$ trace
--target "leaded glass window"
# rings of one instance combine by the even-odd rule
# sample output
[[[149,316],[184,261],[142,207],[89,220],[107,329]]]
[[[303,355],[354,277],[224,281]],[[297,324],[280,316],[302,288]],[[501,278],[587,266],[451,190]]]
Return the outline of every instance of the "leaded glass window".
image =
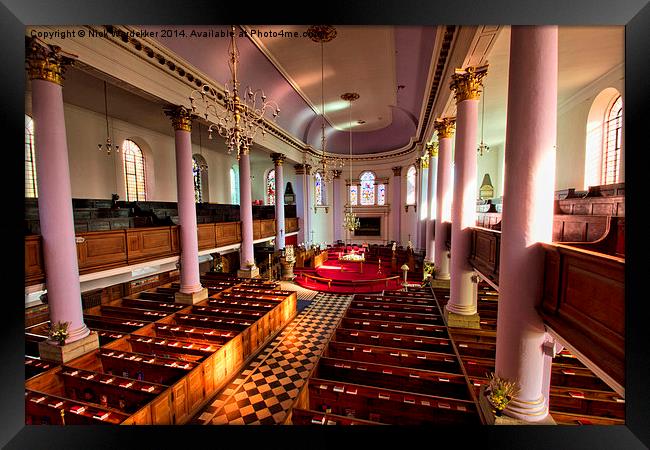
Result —
[[[34,149],[34,126],[33,119],[29,116],[25,114],[25,197],[34,198],[38,197],[38,194],[36,178],[36,171]]]
[[[194,187],[195,197],[195,203],[202,203],[202,196],[201,173],[201,169],[196,157],[193,157],[192,160],[193,165],[192,166]]]
[[[240,198],[239,175],[239,169],[237,165],[233,165],[230,170],[230,181],[231,203],[234,204],[240,204]]]
[[[358,187],[359,186],[354,185],[350,186],[350,204],[355,207],[358,203]]]
[[[124,167],[127,201],[142,201],[146,200],[145,183],[145,162],[142,150],[136,143],[130,140],[125,140],[122,146],[124,158]]]
[[[275,194],[276,196],[275,187],[275,170],[271,169],[268,173],[266,179],[266,193],[267,205],[275,205]]]
[[[360,189],[361,187],[360,196],[360,205],[375,205],[375,175],[371,172],[367,171],[362,173],[360,177]]]
[[[386,196],[385,189],[385,185],[380,183],[377,187],[377,205],[385,205],[385,197]]]
[[[602,174],[601,183],[606,185],[618,182],[618,176],[620,163],[621,145],[622,121],[622,98],[620,95],[611,106],[605,119],[604,129],[605,133],[605,142],[602,160]]]
[[[316,206],[322,206],[323,204],[323,186],[322,177],[320,173],[316,171],[315,178],[315,202]]]
[[[410,166],[407,172],[406,201],[406,205],[415,205],[416,201],[416,170],[414,166]]]

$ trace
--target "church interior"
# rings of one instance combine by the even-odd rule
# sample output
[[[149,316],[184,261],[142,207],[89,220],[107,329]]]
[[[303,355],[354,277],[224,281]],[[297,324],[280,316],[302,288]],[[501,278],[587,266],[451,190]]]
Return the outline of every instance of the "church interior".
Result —
[[[25,29],[25,200],[24,223],[25,281],[25,423],[29,425],[510,425],[539,424],[563,426],[625,425],[625,29],[621,26],[353,26],[349,25],[195,26],[94,25],[70,27],[47,25]]]

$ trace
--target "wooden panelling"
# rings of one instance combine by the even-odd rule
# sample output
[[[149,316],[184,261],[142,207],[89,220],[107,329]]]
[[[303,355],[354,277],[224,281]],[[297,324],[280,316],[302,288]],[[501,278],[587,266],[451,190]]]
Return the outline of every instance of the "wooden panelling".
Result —
[[[472,228],[472,244],[470,256],[470,264],[496,284],[498,284],[499,278],[499,266],[500,262],[499,258],[500,252],[501,232],[496,230],[490,230],[482,228]]]
[[[148,259],[154,257],[158,257],[164,255],[168,255],[172,253],[172,236],[171,227],[156,227],[154,228],[132,229],[126,230],[127,235],[128,255],[129,262],[136,260]]]
[[[625,199],[624,195],[616,195],[614,196],[576,198],[568,198],[556,201],[556,214],[589,215],[607,215],[625,217]]]
[[[597,240],[604,236],[610,227],[611,218],[605,215],[577,215],[559,214],[554,216],[553,227],[553,242],[592,242]]]
[[[225,223],[219,223],[215,224],[216,244],[218,247],[232,244],[237,243],[241,241],[241,222],[227,222]]]
[[[174,415],[174,423],[177,424],[183,423],[187,418],[188,412],[188,408],[187,383],[185,378],[172,386],[172,399]]]
[[[197,225],[197,229],[198,247],[201,250],[207,249],[211,249],[216,247],[216,241],[215,224],[210,223],[208,224],[201,224]]]
[[[298,222],[298,218],[286,218],[285,221],[285,228],[286,228],[285,232],[290,233],[290,232],[294,232],[299,230]]]
[[[549,326],[608,374],[617,382],[624,386],[624,331],[625,321],[624,284],[625,268],[624,259],[561,245],[542,244],[545,251],[545,286],[542,303],[539,310],[544,320]]]
[[[267,237],[271,237],[275,235],[275,220],[273,219],[269,219],[265,220],[260,220],[260,227],[261,237],[263,238]]]
[[[258,221],[253,221],[253,239],[255,240],[260,239],[262,238],[261,221],[257,220]]]
[[[186,379],[188,388],[188,402],[189,410],[192,411],[200,405],[204,398],[204,382],[203,369],[200,365],[192,371]]]
[[[152,423],[156,425],[168,425],[172,424],[171,394],[171,390],[167,389],[164,393],[159,396],[150,404],[152,420]]]
[[[26,284],[38,283],[44,279],[44,272],[41,242],[41,236],[35,235],[30,235],[25,237],[25,278]]]
[[[118,231],[116,232],[93,232],[77,234],[77,252],[79,268],[80,272],[85,272],[90,269],[99,267],[108,268],[127,264],[127,254],[126,235],[124,231]]]

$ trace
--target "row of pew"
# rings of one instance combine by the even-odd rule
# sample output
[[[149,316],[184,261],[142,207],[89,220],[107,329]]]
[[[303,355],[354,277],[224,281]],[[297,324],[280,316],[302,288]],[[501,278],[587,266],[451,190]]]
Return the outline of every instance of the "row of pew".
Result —
[[[477,406],[471,395],[471,389],[463,375],[459,359],[431,290],[427,288],[409,288],[409,292],[397,291],[385,291],[380,295],[355,295],[293,407],[290,422],[299,425],[378,425],[382,424],[405,425],[457,424],[469,425],[480,423]]]
[[[551,416],[559,425],[601,425],[624,424],[625,400],[614,391],[566,349],[554,357],[551,370],[551,382],[549,403]],[[478,301],[477,305],[481,323],[480,330],[457,328],[450,329],[450,335],[457,349],[466,374],[477,398],[482,387],[487,384],[489,374],[495,371],[496,343],[496,317],[498,306],[498,293],[486,283],[480,282],[478,290]],[[450,290],[437,288],[433,290],[441,307],[447,303]]]
[[[85,310],[84,319],[89,328],[98,332],[100,339],[99,349],[63,364],[40,359],[35,355],[25,355],[25,382],[26,424],[183,424],[235,375],[241,366],[278,332],[296,314],[296,293],[277,289],[279,284],[257,279],[241,279],[218,274],[202,274],[202,283],[210,291],[207,299],[194,305],[175,304],[175,294],[179,287],[178,283],[172,283]],[[45,323],[26,331],[33,343],[46,328]]]

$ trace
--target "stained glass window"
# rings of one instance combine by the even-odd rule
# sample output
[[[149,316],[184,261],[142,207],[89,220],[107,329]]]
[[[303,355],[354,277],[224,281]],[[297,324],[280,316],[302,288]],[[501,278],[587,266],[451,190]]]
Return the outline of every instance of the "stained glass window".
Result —
[[[124,167],[127,201],[142,201],[146,200],[145,185],[145,163],[143,153],[139,146],[134,142],[130,140],[125,140],[122,146],[124,158]]]
[[[606,184],[617,183],[620,163],[622,122],[622,98],[620,95],[611,106],[605,119],[604,129],[605,133],[605,142],[602,160],[602,174],[601,183]]]
[[[352,206],[356,206],[358,202],[358,186],[354,185],[350,186],[350,203]]]
[[[375,175],[371,172],[367,171],[362,173],[360,177],[360,185],[361,189],[360,202],[361,205],[374,205],[375,201]]]
[[[36,178],[36,173],[34,149],[34,126],[33,119],[29,116],[25,114],[25,197],[33,198],[38,197]]]
[[[192,159],[193,164],[192,166],[194,187],[195,197],[195,203],[202,203],[202,194],[201,175],[201,171],[199,163],[194,155]]]
[[[410,166],[407,172],[407,182],[406,204],[410,205],[414,205],[416,202],[416,171],[415,166]]]
[[[385,185],[380,183],[377,187],[377,205],[385,205]]]
[[[268,173],[266,179],[266,193],[267,205],[275,205],[275,170],[271,169]]]
[[[316,206],[320,206],[323,205],[323,191],[322,178],[320,173],[316,171],[315,178],[315,202]]]
[[[231,203],[234,204],[240,204],[240,198],[239,175],[239,169],[237,165],[233,165],[230,170],[230,181]]]

